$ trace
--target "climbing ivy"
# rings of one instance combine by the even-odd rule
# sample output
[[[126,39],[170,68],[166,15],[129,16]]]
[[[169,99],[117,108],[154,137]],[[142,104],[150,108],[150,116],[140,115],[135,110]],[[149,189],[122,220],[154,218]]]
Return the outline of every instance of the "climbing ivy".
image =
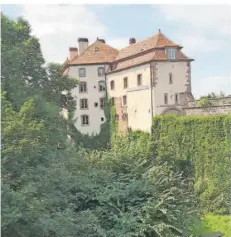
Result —
[[[111,146],[111,142],[116,136],[116,127],[115,112],[115,108],[111,106],[111,102],[105,97],[105,105],[104,110],[106,121],[101,126],[100,133],[96,135],[90,135],[81,134],[71,121],[70,125],[69,123],[69,132],[75,143],[78,146],[91,149],[105,149],[110,147]]]
[[[230,139],[231,115],[201,116],[195,116],[179,117],[172,115],[166,116],[157,116],[153,118],[152,133],[152,149],[155,159],[165,160],[178,162],[187,175],[193,174],[195,179],[195,191],[200,195],[201,205],[205,211],[220,213],[227,213],[231,198],[230,192],[231,188],[231,182]]]

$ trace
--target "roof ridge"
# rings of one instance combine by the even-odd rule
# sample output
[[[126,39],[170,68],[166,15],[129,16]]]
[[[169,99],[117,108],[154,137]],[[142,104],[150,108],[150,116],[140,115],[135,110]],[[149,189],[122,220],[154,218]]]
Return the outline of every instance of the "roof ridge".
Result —
[[[153,37],[158,35],[160,33],[157,33],[153,35],[148,37],[133,44],[131,44],[119,50],[120,51],[124,49],[128,48],[132,46],[137,45],[137,44],[142,42],[143,41],[149,40],[149,39],[153,38]]]

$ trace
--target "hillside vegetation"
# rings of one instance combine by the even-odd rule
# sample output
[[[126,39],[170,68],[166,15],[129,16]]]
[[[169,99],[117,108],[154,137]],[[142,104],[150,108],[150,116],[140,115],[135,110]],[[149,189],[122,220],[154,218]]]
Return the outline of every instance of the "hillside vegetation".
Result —
[[[228,152],[228,143],[230,122],[228,117],[220,117],[204,119],[165,117],[156,117],[153,122],[153,135],[133,131],[125,137],[117,137],[116,132],[115,109],[108,105],[106,110],[107,122],[103,126],[100,134],[96,137],[82,136],[73,126],[73,113],[76,104],[70,93],[71,89],[77,86],[78,81],[63,75],[62,65],[51,63],[45,66],[39,43],[35,36],[31,36],[30,24],[23,19],[12,20],[1,14],[2,32],[2,91],[1,95],[2,109],[2,134],[1,138],[2,150],[2,236],[21,237],[126,237],[167,237],[188,236],[197,231],[194,227],[199,227],[201,212],[227,213],[228,209],[230,182],[228,178],[229,170],[225,165],[229,165]],[[71,114],[66,121],[60,114],[63,107],[67,108]],[[73,135],[73,142],[67,141],[67,134]],[[211,129],[211,135],[206,135]],[[61,93],[67,91],[66,96]],[[212,139],[212,134],[217,136]]]

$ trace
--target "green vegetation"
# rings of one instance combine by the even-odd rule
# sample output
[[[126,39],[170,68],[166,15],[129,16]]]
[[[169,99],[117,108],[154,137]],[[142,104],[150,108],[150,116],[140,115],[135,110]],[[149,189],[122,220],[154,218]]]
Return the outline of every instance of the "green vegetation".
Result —
[[[206,212],[211,212],[219,214],[228,214],[231,200],[230,189],[231,191],[231,181],[230,177],[231,173],[230,156],[230,138],[231,116],[206,116],[202,117],[198,116],[177,117],[172,115],[167,116],[158,116],[153,119],[153,126],[152,130],[153,134],[152,139],[152,147],[154,155],[157,159],[170,161],[174,162],[176,160],[183,169],[186,175],[193,175],[195,179],[195,190],[200,197],[201,205],[201,209]]]
[[[224,234],[224,237],[230,237],[231,235],[231,216],[221,216],[210,214],[208,214],[203,217],[201,222],[193,231],[193,232],[195,236],[200,236],[198,235],[203,234],[215,232],[219,231]]]
[[[38,40],[30,35],[30,25],[21,18],[15,21],[2,15],[2,91],[1,95],[2,105],[2,134],[1,138],[2,152],[2,235],[14,237],[68,237],[72,236],[91,237],[165,237],[188,236],[194,231],[200,217],[199,203],[205,206],[204,211],[227,212],[229,183],[226,165],[230,164],[227,154],[229,150],[228,145],[230,120],[224,116],[205,119],[195,118],[158,117],[153,120],[153,136],[140,132],[131,132],[125,137],[117,137],[116,130],[115,108],[109,106],[110,102],[106,104],[105,111],[107,120],[103,126],[100,134],[96,137],[83,136],[74,129],[73,112],[76,105],[69,91],[78,84],[76,80],[63,75],[63,70],[60,65],[52,63],[45,67]],[[60,114],[62,106],[70,111],[69,119],[65,120]],[[74,144],[70,144],[66,139],[67,134],[74,135]],[[204,221],[211,223],[213,217],[208,215]],[[58,149],[57,143],[61,144],[67,149]],[[195,186],[192,178],[195,174]],[[209,167],[213,169],[215,177]],[[67,92],[64,96],[63,91]]]

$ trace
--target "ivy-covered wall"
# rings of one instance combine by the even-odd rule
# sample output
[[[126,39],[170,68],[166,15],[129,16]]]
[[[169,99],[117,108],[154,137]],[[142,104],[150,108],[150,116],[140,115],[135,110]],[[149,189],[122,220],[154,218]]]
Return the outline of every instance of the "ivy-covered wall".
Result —
[[[105,100],[105,106],[104,111],[106,119],[105,123],[101,124],[101,129],[99,134],[95,136],[91,136],[82,134],[78,131],[72,122],[70,123],[69,128],[70,128],[68,133],[69,133],[77,146],[79,146],[90,149],[105,149],[110,147],[113,140],[114,140],[116,136],[116,132],[117,128],[115,116],[115,108],[111,106],[111,102],[106,100],[108,99],[106,97]]]
[[[164,160],[175,161],[181,165],[185,172],[192,172],[195,179],[195,190],[200,195],[201,205],[204,211],[219,213],[228,213],[231,201],[231,160],[230,155],[231,147],[230,143],[231,139],[231,116],[227,115],[205,116],[191,116],[179,117],[172,115],[165,116],[157,116],[153,118],[152,133],[152,150],[155,158]]]

